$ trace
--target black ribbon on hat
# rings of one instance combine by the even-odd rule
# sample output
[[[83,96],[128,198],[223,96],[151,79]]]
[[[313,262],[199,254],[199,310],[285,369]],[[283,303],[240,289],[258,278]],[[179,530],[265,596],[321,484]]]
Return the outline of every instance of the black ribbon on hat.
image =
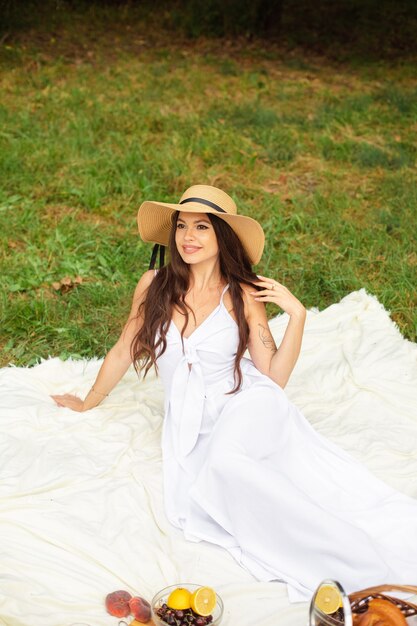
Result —
[[[202,198],[192,197],[193,198],[188,198],[181,201],[179,204],[183,204],[191,202],[194,202],[208,206],[220,212],[226,213],[226,211],[214,203],[208,200]]]
[[[164,246],[160,244],[155,244],[152,251],[149,267],[150,270],[155,268],[154,267],[156,262],[156,260],[158,253],[158,249],[159,251],[159,268],[162,268],[164,266],[165,254],[165,246]]]

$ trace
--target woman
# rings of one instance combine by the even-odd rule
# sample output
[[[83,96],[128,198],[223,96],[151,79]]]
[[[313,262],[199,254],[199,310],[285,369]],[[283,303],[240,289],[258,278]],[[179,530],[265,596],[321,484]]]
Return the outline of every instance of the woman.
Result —
[[[165,504],[168,517],[192,541],[206,540],[225,547],[260,580],[286,580],[292,598],[310,594],[324,577],[338,579],[348,591],[387,582],[416,583],[417,537],[417,503],[382,483],[342,450],[316,433],[283,391],[299,355],[306,312],[296,297],[275,280],[255,275],[250,265],[259,262],[265,241],[262,229],[255,220],[237,214],[236,203],[224,192],[211,186],[197,185],[186,190],[178,204],[144,202],[138,212],[138,226],[143,240],[169,246],[170,262],[158,271],[150,270],[143,275],[136,288],[131,313],[118,342],[107,355],[94,384],[84,401],[72,395],[54,396],[56,403],[83,412],[93,407],[111,392],[133,361],[138,369],[146,371],[155,364],[165,387],[165,417],[162,438]],[[290,316],[286,331],[278,350],[268,327],[264,302],[275,303]],[[248,348],[250,359],[242,356]]]

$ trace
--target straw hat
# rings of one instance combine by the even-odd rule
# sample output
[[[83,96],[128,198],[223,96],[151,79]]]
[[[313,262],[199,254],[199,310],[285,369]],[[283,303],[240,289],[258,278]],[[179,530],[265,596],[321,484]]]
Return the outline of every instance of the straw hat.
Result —
[[[252,264],[257,264],[261,258],[265,239],[262,227],[256,220],[246,216],[238,215],[236,205],[232,198],[223,191],[215,187],[207,185],[194,185],[187,189],[182,195],[178,204],[149,201],[143,202],[139,208],[137,218],[140,235],[143,241],[167,246],[172,225],[172,215],[174,211],[180,211],[192,213],[208,213],[213,214],[228,223],[240,240],[249,257]]]

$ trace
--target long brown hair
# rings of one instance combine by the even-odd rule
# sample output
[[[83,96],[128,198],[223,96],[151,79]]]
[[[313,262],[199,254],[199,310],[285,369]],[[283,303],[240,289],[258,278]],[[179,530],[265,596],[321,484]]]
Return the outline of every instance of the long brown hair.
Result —
[[[189,320],[189,312],[194,313],[184,300],[189,288],[190,276],[190,266],[184,262],[178,251],[175,240],[175,235],[179,213],[176,210],[173,214],[173,224],[168,245],[170,262],[158,271],[147,291],[146,297],[139,307],[138,315],[143,318],[143,324],[132,342],[131,352],[135,368],[138,372],[144,370],[144,377],[153,365],[157,369],[157,358],[165,352],[167,344],[166,335],[171,322],[173,307],[179,309],[184,315],[185,319],[181,334],[181,340]],[[219,249],[220,274],[228,284],[239,333],[239,342],[236,354],[234,371],[235,387],[230,393],[234,393],[240,388],[242,381],[240,362],[247,347],[249,336],[249,327],[245,318],[241,282],[259,289],[254,283],[259,280],[253,271],[247,254],[233,229],[223,220],[215,215],[207,214],[213,226]]]

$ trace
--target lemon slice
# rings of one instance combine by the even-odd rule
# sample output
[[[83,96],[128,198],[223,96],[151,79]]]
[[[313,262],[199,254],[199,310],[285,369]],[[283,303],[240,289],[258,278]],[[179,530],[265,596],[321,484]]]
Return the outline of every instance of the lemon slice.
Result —
[[[208,587],[199,587],[191,596],[191,607],[193,611],[197,614],[201,616],[206,616],[210,615],[213,611],[216,605],[216,593],[212,588]]]
[[[167,600],[167,605],[172,609],[179,610],[183,610],[191,608],[191,595],[190,591],[184,588],[180,587],[173,590],[170,594]]]
[[[335,612],[341,607],[343,606],[343,600],[341,595],[338,589],[331,585],[322,585],[318,591],[315,600],[315,604],[319,610],[328,615],[329,615]]]

